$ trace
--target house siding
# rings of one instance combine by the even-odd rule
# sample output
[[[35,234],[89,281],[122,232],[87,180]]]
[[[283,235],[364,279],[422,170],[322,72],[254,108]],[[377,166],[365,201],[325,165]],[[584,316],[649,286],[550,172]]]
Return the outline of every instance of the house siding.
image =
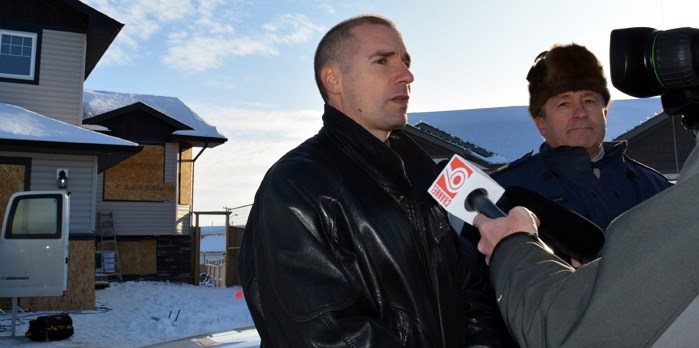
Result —
[[[42,31],[42,40],[41,55],[39,62],[39,85],[22,83],[6,82],[0,82],[0,101],[9,104],[17,105],[40,114],[77,126],[82,125],[82,92],[85,61],[86,39],[85,34],[46,30]]]
[[[112,211],[115,225],[115,233],[119,236],[147,236],[168,235],[189,234],[189,221],[185,222],[187,227],[183,232],[183,226],[176,226],[183,217],[182,212],[183,208],[179,207],[176,200],[177,194],[175,192],[171,201],[159,202],[115,201],[103,201],[104,173],[98,175],[97,186],[97,211]],[[175,143],[167,143],[165,147],[165,159],[164,182],[169,183],[177,183],[177,165],[179,144]]]
[[[178,205],[177,208],[176,233],[183,235],[190,235],[191,233],[190,229],[191,223],[191,205]]]
[[[56,155],[12,152],[0,152],[0,157],[14,157],[31,158],[31,180],[30,191],[49,190],[57,190],[56,174],[57,168],[64,168],[68,170],[69,185],[67,190],[70,194],[70,234],[94,233],[95,214],[93,204],[93,179],[97,170],[97,159],[93,156]]]

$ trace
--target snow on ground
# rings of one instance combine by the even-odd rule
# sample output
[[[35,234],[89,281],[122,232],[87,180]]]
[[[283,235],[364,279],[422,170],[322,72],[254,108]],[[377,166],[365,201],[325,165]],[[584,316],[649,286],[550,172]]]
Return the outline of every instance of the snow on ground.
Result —
[[[105,347],[136,347],[214,331],[219,331],[253,325],[240,287],[218,288],[175,283],[144,281],[130,281],[121,283],[114,282],[107,288],[96,291],[96,306],[95,310],[67,311],[73,321],[74,335],[68,339],[60,341],[34,342],[23,336],[29,327],[29,321],[41,315],[56,314],[61,312],[18,312],[15,337],[11,337],[11,310],[0,314],[0,347]]]

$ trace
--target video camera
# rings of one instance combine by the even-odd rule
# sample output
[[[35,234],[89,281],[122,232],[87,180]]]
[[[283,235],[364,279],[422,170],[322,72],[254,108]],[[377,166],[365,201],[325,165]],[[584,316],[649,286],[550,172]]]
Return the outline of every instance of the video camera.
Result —
[[[664,111],[669,115],[682,115],[682,125],[696,134],[699,129],[699,29],[685,27],[663,31],[645,27],[633,27],[635,28],[618,29],[611,31],[610,48],[610,66],[612,83],[619,90],[634,97],[643,98],[660,95]]]

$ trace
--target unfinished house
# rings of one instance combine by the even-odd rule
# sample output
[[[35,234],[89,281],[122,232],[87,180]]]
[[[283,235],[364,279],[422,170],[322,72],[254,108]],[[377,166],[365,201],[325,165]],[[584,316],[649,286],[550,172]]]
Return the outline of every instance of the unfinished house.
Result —
[[[84,90],[84,83],[122,28],[122,24],[77,0],[0,0],[0,152],[0,207],[2,212],[10,195],[16,191],[65,190],[70,193],[70,222],[67,290],[63,296],[19,298],[21,308],[35,310],[91,309],[95,307],[95,280],[109,280],[130,276],[189,281],[193,280],[190,230],[195,162],[204,150],[224,143],[226,139],[176,98],[140,96]],[[0,299],[0,308],[7,308],[8,299]]]
[[[194,172],[195,161],[205,150],[223,144],[227,139],[220,134],[177,98],[158,96],[85,90],[84,95],[84,123],[95,127],[105,133],[143,145],[143,152],[110,168],[99,175],[97,205],[98,216],[102,217],[106,230],[100,230],[103,224],[98,222],[98,237],[106,235],[117,243],[98,241],[98,252],[102,253],[107,270],[101,280],[108,281],[110,277],[148,279],[190,282],[194,280],[191,224],[192,220]]]

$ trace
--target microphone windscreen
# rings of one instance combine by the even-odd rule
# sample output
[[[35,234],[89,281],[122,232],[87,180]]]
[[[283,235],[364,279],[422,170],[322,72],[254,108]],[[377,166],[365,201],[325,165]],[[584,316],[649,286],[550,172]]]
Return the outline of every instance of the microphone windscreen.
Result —
[[[513,206],[523,206],[532,211],[540,220],[539,234],[543,241],[549,241],[562,252],[579,260],[589,261],[596,258],[604,243],[604,231],[596,224],[579,214],[529,189],[518,186],[512,186],[505,189],[505,195]]]

